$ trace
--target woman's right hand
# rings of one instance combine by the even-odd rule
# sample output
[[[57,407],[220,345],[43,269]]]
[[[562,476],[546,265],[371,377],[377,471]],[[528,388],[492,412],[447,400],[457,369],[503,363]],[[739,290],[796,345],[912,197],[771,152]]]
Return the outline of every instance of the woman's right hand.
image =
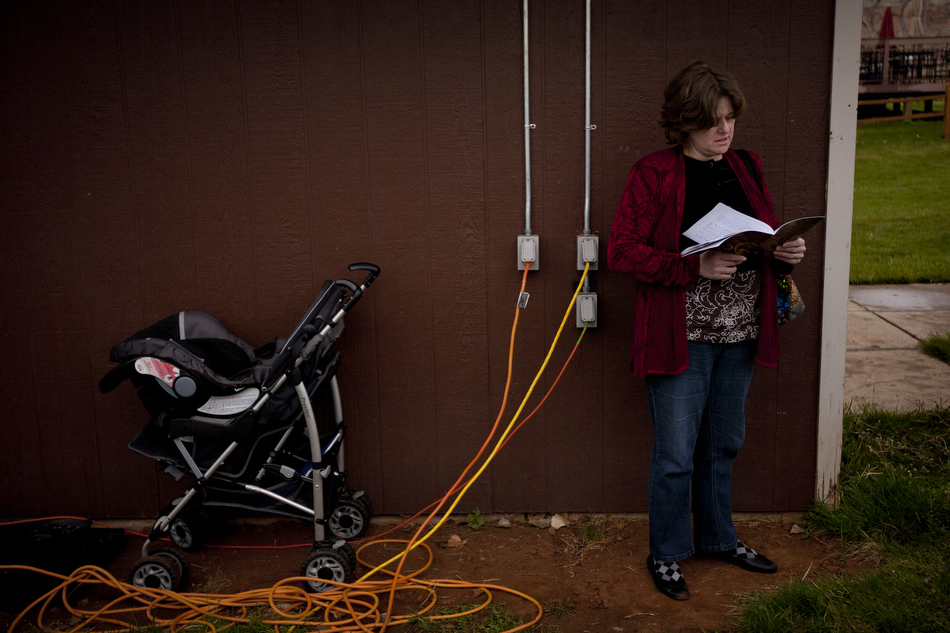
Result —
[[[743,256],[716,250],[708,250],[700,253],[700,276],[713,280],[725,280],[732,276],[736,271],[737,266],[747,259]]]

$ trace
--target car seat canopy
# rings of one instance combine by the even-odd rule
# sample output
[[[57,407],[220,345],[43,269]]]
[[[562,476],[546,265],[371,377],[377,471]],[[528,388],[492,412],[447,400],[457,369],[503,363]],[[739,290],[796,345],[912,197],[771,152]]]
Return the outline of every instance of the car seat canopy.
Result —
[[[242,387],[260,384],[269,371],[270,363],[276,341],[257,350],[230,332],[212,315],[200,311],[188,310],[164,318],[146,327],[112,348],[109,360],[120,364],[100,385],[106,392],[130,375],[130,364],[140,357],[153,357],[172,363],[221,387]]]
[[[187,348],[198,347],[208,353],[210,364],[227,364],[247,366],[257,361],[257,355],[254,348],[227,330],[218,319],[207,313],[194,310],[185,310],[160,320],[134,334],[113,348],[110,357],[113,362],[126,361],[127,349],[130,345],[135,346],[137,342],[150,339],[171,340],[183,343],[189,342],[193,345],[182,345]]]

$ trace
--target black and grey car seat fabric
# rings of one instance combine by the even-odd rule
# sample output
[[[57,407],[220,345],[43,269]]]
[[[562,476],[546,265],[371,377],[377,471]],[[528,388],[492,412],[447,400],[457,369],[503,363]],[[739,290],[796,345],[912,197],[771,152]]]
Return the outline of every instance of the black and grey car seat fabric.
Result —
[[[198,311],[188,310],[166,317],[141,330],[111,349],[110,360],[120,364],[102,379],[100,386],[104,392],[110,391],[135,371],[134,362],[143,357],[153,357],[165,360],[199,376],[222,388],[242,387],[261,384],[271,369],[266,361],[273,357],[274,351],[280,340],[273,341],[257,350],[230,332],[212,315]]]

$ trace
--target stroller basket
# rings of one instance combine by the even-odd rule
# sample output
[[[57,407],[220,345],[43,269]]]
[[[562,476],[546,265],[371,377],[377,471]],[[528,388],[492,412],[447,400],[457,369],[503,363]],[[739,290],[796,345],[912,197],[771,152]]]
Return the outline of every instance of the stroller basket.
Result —
[[[302,569],[302,574],[343,583],[355,565],[355,556],[346,540],[362,536],[368,526],[372,506],[362,493],[347,490],[343,456],[344,424],[336,375],[342,357],[335,344],[343,330],[343,319],[380,272],[374,264],[359,263],[348,269],[367,273],[360,286],[348,280],[325,281],[319,295],[289,336],[255,348],[230,333],[215,317],[200,311],[184,311],[157,321],[114,347],[109,359],[118,364],[99,381],[103,394],[130,380],[150,417],[145,426],[129,443],[130,449],[157,462],[178,481],[189,474],[194,482],[185,494],[168,505],[158,518],[142,550],[143,559],[133,568],[132,584],[169,588],[181,586],[184,566],[180,551],[152,545],[167,535],[180,549],[193,550],[208,521],[205,507],[235,507],[311,520],[314,524],[314,545]],[[315,580],[308,582],[313,590],[325,590],[330,585]]]

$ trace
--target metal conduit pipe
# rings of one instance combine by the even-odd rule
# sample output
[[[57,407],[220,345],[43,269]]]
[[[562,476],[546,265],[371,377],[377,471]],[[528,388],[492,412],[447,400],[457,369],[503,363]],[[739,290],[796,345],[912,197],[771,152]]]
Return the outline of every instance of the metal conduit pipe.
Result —
[[[590,220],[591,208],[591,132],[597,128],[591,124],[591,1],[586,0],[585,41],[585,173],[584,218],[583,234],[577,238],[577,270],[597,270],[599,239],[591,234]],[[577,302],[577,327],[597,327],[597,294],[591,291],[590,275],[584,274],[581,290]]]
[[[528,13],[528,0],[523,0],[523,52],[524,104],[524,131],[525,153],[525,230],[524,235],[528,236],[532,235],[531,226],[531,171],[530,148],[530,131],[536,127],[530,123],[529,106],[529,36]]]
[[[596,126],[591,124],[591,1],[586,0],[586,30],[585,53],[585,187],[584,210],[584,226],[583,235],[587,236],[591,234],[590,226],[591,154],[590,144],[591,140],[591,131],[596,129]]]
[[[585,66],[585,185],[584,208],[584,223],[583,236],[591,236],[590,223],[590,205],[591,195],[590,191],[591,169],[591,151],[590,147],[591,131],[596,127],[591,125],[591,2],[586,0]],[[582,289],[584,293],[589,293],[590,289],[589,277],[585,277]]]
[[[517,247],[518,251],[518,270],[524,270],[528,267],[537,272],[539,260],[539,237],[532,234],[531,221],[531,172],[530,133],[536,126],[530,122],[529,107],[529,36],[528,13],[528,0],[523,0],[523,65],[524,87],[524,132],[525,154],[525,229],[523,234],[518,237]]]

